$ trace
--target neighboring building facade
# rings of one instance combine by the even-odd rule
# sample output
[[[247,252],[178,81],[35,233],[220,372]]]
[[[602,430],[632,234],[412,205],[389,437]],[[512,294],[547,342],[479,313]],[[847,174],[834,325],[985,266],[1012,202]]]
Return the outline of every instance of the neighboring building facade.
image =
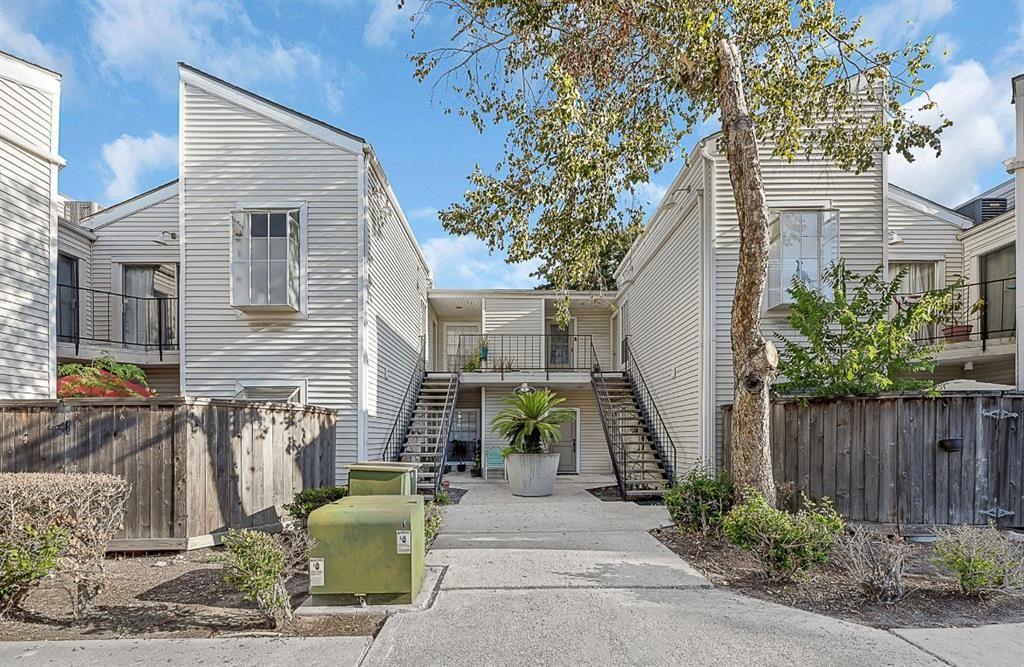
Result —
[[[57,254],[57,175],[64,162],[58,153],[58,141],[61,77],[56,73],[0,52],[0,399],[34,399],[51,397],[55,394],[56,372],[55,335],[56,305],[54,300]]]

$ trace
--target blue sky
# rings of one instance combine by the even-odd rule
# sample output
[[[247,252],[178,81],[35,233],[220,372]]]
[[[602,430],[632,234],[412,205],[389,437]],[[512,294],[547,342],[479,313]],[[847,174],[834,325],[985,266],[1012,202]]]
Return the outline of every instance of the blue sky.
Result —
[[[436,211],[461,198],[466,176],[477,163],[487,170],[501,158],[503,136],[497,130],[480,135],[464,119],[444,115],[429,86],[415,82],[407,55],[445,39],[452,26],[443,15],[435,16],[410,37],[408,10],[397,10],[397,0],[352,0],[239,2],[235,0],[137,2],[50,0],[4,0],[0,5],[0,49],[60,71],[64,75],[60,152],[69,162],[60,175],[60,191],[75,198],[112,203],[176,177],[177,61],[181,60],[275,100],[367,138],[374,145],[442,287],[532,287],[531,266],[509,266],[490,256],[477,240],[449,238],[437,222]],[[1000,163],[1012,153],[1013,135],[1009,77],[1024,72],[1024,0],[839,0],[849,14],[864,14],[868,33],[887,46],[934,34],[933,70],[926,77],[932,95],[956,125],[944,134],[942,158],[924,157],[912,165],[892,160],[892,181],[946,204],[955,204],[1007,178]],[[678,161],[653,176],[640,197],[655,204],[678,167]]]

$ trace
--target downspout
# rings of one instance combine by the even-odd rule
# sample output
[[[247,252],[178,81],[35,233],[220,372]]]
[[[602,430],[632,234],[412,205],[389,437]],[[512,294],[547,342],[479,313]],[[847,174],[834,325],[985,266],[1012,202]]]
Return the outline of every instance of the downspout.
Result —
[[[703,296],[701,307],[702,346],[700,387],[701,405],[701,456],[706,465],[717,468],[716,415],[716,395],[714,379],[716,370],[715,283],[714,241],[715,237],[715,169],[714,158],[708,153],[708,141],[701,143],[700,155],[703,160],[705,186],[701,191],[701,234],[702,254],[701,271]]]

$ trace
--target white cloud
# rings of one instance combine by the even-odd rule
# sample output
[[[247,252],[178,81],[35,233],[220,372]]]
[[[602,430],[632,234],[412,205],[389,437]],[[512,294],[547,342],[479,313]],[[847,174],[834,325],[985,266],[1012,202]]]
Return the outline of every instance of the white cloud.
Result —
[[[56,45],[45,43],[23,25],[22,19],[0,3],[0,49],[13,54],[20,58],[60,73],[65,84],[73,69],[73,62],[66,52]]]
[[[113,141],[103,145],[101,149],[102,158],[111,175],[106,186],[105,195],[109,202],[118,202],[139,193],[139,181],[142,176],[151,172],[172,167],[177,163],[178,144],[176,136],[167,136],[154,132],[145,138],[125,134]]]
[[[954,7],[953,0],[890,0],[876,5],[864,14],[864,22],[861,35],[874,39],[882,48],[896,48],[911,40],[919,40],[924,38],[929,27],[953,11]]]
[[[539,261],[533,260],[517,264],[506,264],[501,256],[488,254],[487,246],[477,238],[468,236],[445,236],[430,238],[422,245],[423,252],[432,269],[435,286],[445,288],[492,289],[532,288],[538,284],[538,280],[529,275],[539,267]]]
[[[395,34],[404,24],[408,23],[410,12],[407,8],[410,3],[406,2],[404,7],[400,7],[398,0],[375,0],[374,6],[363,33],[363,40],[366,45],[378,47],[392,47],[395,42]]]
[[[937,158],[931,150],[920,149],[914,152],[916,159],[912,164],[895,155],[890,159],[890,180],[898,185],[947,205],[955,205],[975,195],[983,189],[980,178],[1012,153],[1013,140],[1013,107],[1008,100],[1007,76],[992,76],[977,61],[969,60],[947,68],[946,77],[929,88],[931,99],[938,103],[939,109],[954,123],[941,134],[942,153]],[[936,112],[917,113],[917,118],[934,123],[937,117]],[[921,96],[907,103],[908,110],[916,110],[924,102]]]
[[[146,82],[169,95],[177,94],[176,61],[184,61],[239,85],[250,87],[265,85],[319,85],[328,106],[335,112],[341,108],[346,82],[333,63],[325,59],[314,49],[301,43],[286,42],[279,36],[262,32],[254,25],[243,4],[230,0],[221,1],[199,0],[188,2],[177,0],[126,3],[113,0],[100,0],[92,8],[90,36],[103,69],[128,81]]]
[[[410,219],[420,220],[437,218],[438,213],[438,209],[434,207],[426,206],[412,210],[409,215]]]
[[[637,203],[646,205],[650,208],[657,206],[665,195],[667,191],[667,187],[653,182],[647,182],[636,186],[634,196]]]

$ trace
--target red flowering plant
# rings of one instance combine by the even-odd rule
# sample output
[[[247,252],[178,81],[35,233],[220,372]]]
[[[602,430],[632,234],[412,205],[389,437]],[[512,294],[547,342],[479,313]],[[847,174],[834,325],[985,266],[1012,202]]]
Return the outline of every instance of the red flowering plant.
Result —
[[[61,398],[107,398],[130,397],[150,397],[156,395],[156,391],[149,387],[144,371],[136,365],[118,362],[113,356],[101,356],[93,359],[89,364],[71,363],[58,366],[57,396]]]

